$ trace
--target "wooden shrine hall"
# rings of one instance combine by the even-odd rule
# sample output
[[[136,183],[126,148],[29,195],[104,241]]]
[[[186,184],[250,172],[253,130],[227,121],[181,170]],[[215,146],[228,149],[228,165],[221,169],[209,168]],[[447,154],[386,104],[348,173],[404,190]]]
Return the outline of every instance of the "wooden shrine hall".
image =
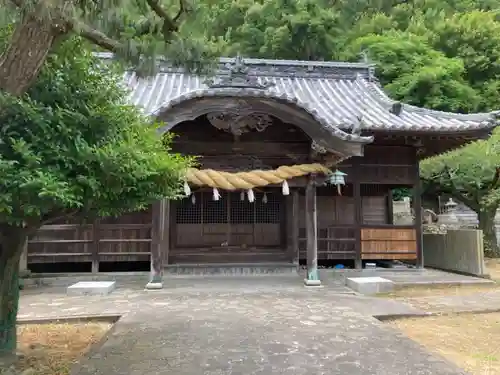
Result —
[[[212,77],[200,77],[166,65],[153,78],[141,79],[131,72],[126,74],[125,80],[130,89],[130,101],[165,124],[159,131],[176,133],[173,148],[175,152],[198,156],[199,166],[188,171],[184,187],[186,197],[179,200],[158,202],[148,211],[97,222],[83,230],[65,225],[73,234],[65,245],[50,243],[51,238],[62,238],[58,228],[43,228],[29,246],[28,263],[56,261],[90,262],[95,272],[102,262],[151,260],[155,276],[153,280],[159,283],[162,268],[177,264],[264,263],[308,264],[306,283],[318,284],[317,262],[330,261],[361,268],[364,261],[399,260],[414,262],[423,268],[421,210],[418,163],[420,159],[449,150],[472,140],[487,137],[499,120],[493,113],[457,114],[424,109],[394,101],[384,93],[376,79],[373,65],[361,63],[319,62],[246,59],[223,59]],[[414,222],[405,225],[395,224],[392,212],[392,190],[396,187],[412,187]]]

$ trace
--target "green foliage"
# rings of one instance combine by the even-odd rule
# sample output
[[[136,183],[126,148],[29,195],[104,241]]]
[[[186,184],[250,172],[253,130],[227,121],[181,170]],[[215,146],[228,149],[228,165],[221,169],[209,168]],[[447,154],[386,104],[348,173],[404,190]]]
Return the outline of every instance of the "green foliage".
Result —
[[[120,86],[121,74],[112,66],[106,66],[83,48],[79,40],[71,39],[59,46],[57,53],[51,55],[37,82],[24,97],[18,98],[5,94],[0,95],[0,121],[2,125],[0,131],[0,224],[37,226],[60,216],[71,215],[86,217],[97,215],[116,215],[129,211],[140,209],[162,197],[175,197],[179,192],[181,176],[190,161],[178,155],[169,153],[168,142],[163,142],[156,132],[156,127],[135,108],[125,104],[126,92]]]
[[[500,204],[500,183],[497,172],[500,167],[500,130],[495,130],[490,139],[476,141],[464,147],[423,161],[420,166],[420,173],[423,180],[429,187],[433,186],[442,191],[453,195],[468,205],[477,212],[481,209],[485,209],[490,207],[497,208]]]
[[[340,0],[239,0],[225,1],[201,0],[198,8],[206,39],[218,41],[211,46],[226,55],[234,55],[238,52],[246,56],[269,58],[330,60],[335,59],[357,61],[362,51],[367,51],[370,60],[377,64],[377,74],[385,88],[394,98],[409,103],[434,109],[457,112],[475,112],[500,108],[500,55],[500,3],[495,0],[417,0],[410,2],[402,0],[360,0],[356,1]]]
[[[105,1],[81,0],[69,3],[57,0],[38,4],[44,22],[57,23],[61,18],[67,21],[66,35],[79,34],[94,49],[111,51],[121,58],[131,63],[141,72],[147,74],[155,70],[155,57],[164,56],[174,63],[193,68],[209,68],[213,57],[219,54],[283,59],[342,60],[358,60],[361,51],[367,51],[370,60],[377,64],[379,79],[394,98],[413,104],[446,111],[472,112],[500,108],[500,3],[496,0],[326,0],[164,0],[111,0]],[[31,0],[0,0],[4,22],[10,23],[24,12],[33,12]]]
[[[35,16],[39,21],[40,33],[34,35],[43,35],[44,25],[51,25],[53,33],[59,34],[59,38],[78,35],[83,38],[94,51],[112,51],[118,59],[133,66],[140,74],[152,74],[157,68],[156,60],[160,57],[167,57],[173,64],[196,70],[208,68],[217,50],[217,45],[206,39],[201,28],[196,27],[199,22],[199,14],[196,4],[186,0],[109,0],[101,1],[89,0],[65,1],[61,0],[47,1],[17,0],[0,0],[0,27],[10,24],[14,21],[17,27],[21,26],[23,20]],[[32,41],[14,41],[14,43],[27,43]],[[39,43],[35,48],[39,48],[43,44]]]
[[[239,52],[247,56],[256,57],[291,59],[300,58],[314,60],[331,58],[331,54],[338,46],[337,30],[338,14],[316,1],[310,0],[300,1],[276,0],[268,0],[260,2],[246,0],[230,2],[222,2],[218,7],[208,3],[206,12],[211,16],[206,18],[208,37],[215,37],[224,35],[225,44],[221,52],[229,55],[233,55]]]
[[[408,197],[412,197],[412,191],[410,188],[406,188],[402,187],[404,188],[398,188],[392,189],[392,196],[394,201],[400,201],[404,199],[402,198]]]

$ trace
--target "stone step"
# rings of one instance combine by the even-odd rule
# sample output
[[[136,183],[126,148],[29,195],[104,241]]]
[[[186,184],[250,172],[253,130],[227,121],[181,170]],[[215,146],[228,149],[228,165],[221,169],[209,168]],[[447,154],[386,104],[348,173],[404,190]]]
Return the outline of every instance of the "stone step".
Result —
[[[278,274],[297,274],[297,267],[295,264],[288,262],[263,262],[261,263],[225,263],[215,264],[189,264],[191,263],[170,265],[166,266],[165,270],[165,274],[182,275],[249,275]]]
[[[169,255],[169,262],[173,264],[214,264],[237,263],[241,264],[262,263],[286,263],[289,259],[291,255],[281,252],[262,252],[258,254],[232,253],[210,253],[200,254],[178,253]]]

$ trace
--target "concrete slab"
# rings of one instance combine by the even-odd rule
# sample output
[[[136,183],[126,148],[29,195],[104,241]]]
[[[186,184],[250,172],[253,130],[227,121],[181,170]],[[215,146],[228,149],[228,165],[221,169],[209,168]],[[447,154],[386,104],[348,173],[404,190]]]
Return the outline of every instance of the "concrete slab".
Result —
[[[162,299],[163,305],[158,305],[153,309],[144,304],[118,321],[113,332],[99,350],[80,362],[72,375],[111,375],[118,374],[141,375],[147,374],[164,375],[222,375],[241,374],[264,375],[276,374],[297,375],[319,374],[338,375],[385,375],[465,375],[463,371],[441,359],[430,354],[422,347],[391,328],[348,307],[343,302],[349,298],[344,296],[341,301],[334,298],[325,299],[322,293],[326,288],[318,293],[303,289],[299,299],[288,293],[253,295],[218,294],[178,295],[174,298]]]
[[[414,314],[419,312],[403,303],[383,298],[342,294],[342,288],[348,290],[342,278],[341,284],[335,279],[325,280],[324,287],[317,289],[303,287],[303,277],[278,275],[257,277],[184,277],[180,276],[165,278],[166,287],[153,293],[144,292],[144,281],[131,278],[120,280],[115,291],[110,296],[66,296],[66,286],[29,289],[21,292],[20,319],[65,316],[81,317],[91,315],[121,315],[106,343],[83,359],[72,374],[77,375],[151,374],[162,375],[219,375],[242,374],[264,375],[275,374],[297,375],[318,374],[341,375],[450,375],[465,374],[460,369],[433,355],[392,328],[371,317],[389,314]]]
[[[419,286],[431,287],[436,286],[452,286],[475,285],[491,285],[495,283],[492,280],[469,276],[431,269],[398,269],[392,268],[388,269],[380,268],[372,269],[355,270],[351,269],[339,270],[326,269],[320,270],[320,277],[323,282],[329,279],[338,280],[343,280],[345,285],[345,279],[355,277],[381,277],[393,281],[396,289],[401,288]]]
[[[380,277],[353,277],[349,278],[346,278],[346,285],[350,288],[359,293],[367,295],[371,295],[379,293],[386,293],[392,291],[394,288],[394,283],[390,280]]]
[[[111,293],[116,287],[116,281],[82,281],[76,283],[72,285],[67,288],[67,295],[107,295]]]

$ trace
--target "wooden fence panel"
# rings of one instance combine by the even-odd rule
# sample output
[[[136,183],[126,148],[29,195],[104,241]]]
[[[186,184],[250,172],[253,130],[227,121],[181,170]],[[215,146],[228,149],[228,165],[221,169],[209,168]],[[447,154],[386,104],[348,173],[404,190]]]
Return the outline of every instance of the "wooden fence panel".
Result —
[[[363,228],[361,231],[361,241],[362,259],[398,260],[409,259],[416,259],[417,253],[416,230],[408,228]]]

